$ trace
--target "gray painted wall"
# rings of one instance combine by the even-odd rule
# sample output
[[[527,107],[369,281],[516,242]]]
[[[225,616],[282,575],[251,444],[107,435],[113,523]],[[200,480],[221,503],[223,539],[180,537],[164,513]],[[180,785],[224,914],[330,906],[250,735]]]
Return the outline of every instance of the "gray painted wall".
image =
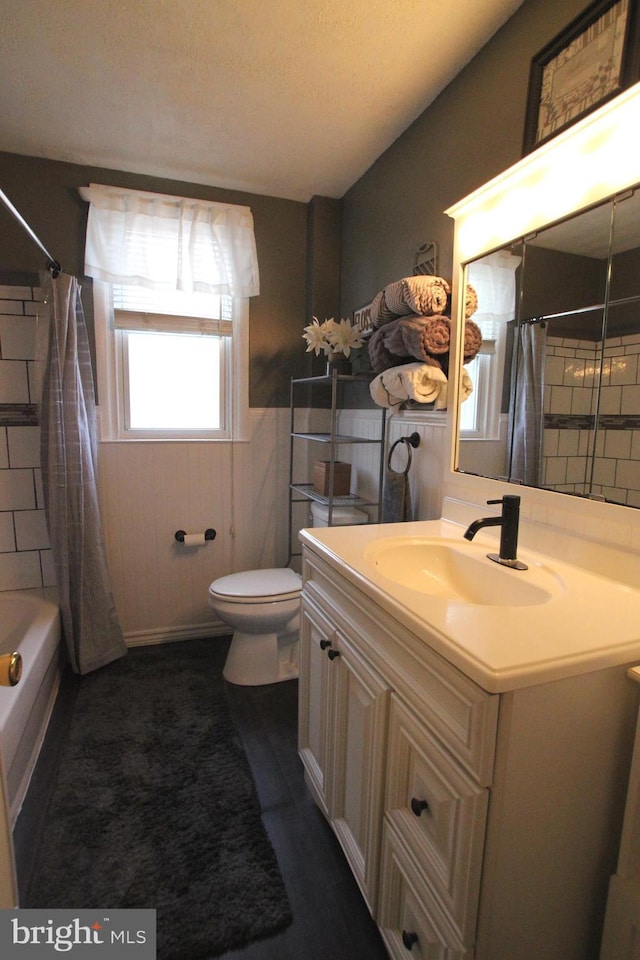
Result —
[[[9,154],[0,152],[0,182],[3,190],[66,272],[83,277],[86,222],[88,206],[79,196],[78,187],[92,182],[250,206],[253,213],[261,279],[261,294],[250,301],[250,405],[254,407],[289,406],[289,382],[291,374],[304,375],[311,370],[302,335],[306,312],[307,204],[286,200],[122,172]],[[0,204],[0,268],[5,282],[11,282],[11,274],[23,276],[26,271],[37,272],[45,267],[45,258],[4,207]],[[83,280],[83,301],[89,326],[92,314],[91,280]]]
[[[250,205],[253,211],[261,276],[261,295],[251,301],[250,340],[250,406],[288,406],[290,376],[319,372],[318,362],[303,351],[302,328],[312,317],[347,316],[354,308],[368,302],[385,284],[411,273],[415,249],[429,239],[439,243],[441,275],[451,275],[453,224],[443,210],[520,158],[531,57],[585,8],[585,0],[528,0],[433,103],[348,192],[341,202],[316,198],[309,204],[110,170],[0,153],[0,184],[66,271],[82,277],[86,208],[76,187],[93,181],[133,188]],[[43,258],[2,207],[0,211],[0,269],[6,279],[14,272],[36,271],[44,267]],[[86,281],[84,299],[89,323],[92,308]],[[386,68],[393,70],[392,55]]]
[[[415,250],[428,239],[438,241],[441,276],[452,277],[453,222],[442,211],[519,160],[521,153],[531,58],[587,7],[586,0],[525,0],[524,4],[433,103],[344,196],[342,218],[341,310],[343,315],[369,302],[384,285],[411,274]],[[393,56],[386,68],[393,70]]]

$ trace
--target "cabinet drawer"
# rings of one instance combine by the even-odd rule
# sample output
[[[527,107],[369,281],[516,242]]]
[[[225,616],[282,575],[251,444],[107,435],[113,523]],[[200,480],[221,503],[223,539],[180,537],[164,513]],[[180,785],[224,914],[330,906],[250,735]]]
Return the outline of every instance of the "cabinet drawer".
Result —
[[[395,960],[406,960],[410,954],[412,960],[472,960],[474,947],[466,947],[460,940],[445,911],[422,882],[407,848],[391,822],[387,821],[384,828],[379,908],[377,922],[391,957]]]
[[[473,780],[428,731],[415,715],[393,695],[391,699],[385,805],[386,815],[413,855],[426,884],[446,908],[462,941],[471,944],[475,938],[482,862],[488,805],[488,791]]]

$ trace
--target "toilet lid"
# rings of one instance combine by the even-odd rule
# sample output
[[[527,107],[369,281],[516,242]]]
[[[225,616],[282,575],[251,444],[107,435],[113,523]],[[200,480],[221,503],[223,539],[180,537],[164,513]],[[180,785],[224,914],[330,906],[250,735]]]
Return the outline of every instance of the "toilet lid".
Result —
[[[244,602],[261,601],[272,599],[284,600],[298,598],[302,585],[302,580],[299,574],[288,568],[277,568],[275,569],[253,570],[227,575],[216,580],[210,585],[209,592],[231,600],[236,599]]]

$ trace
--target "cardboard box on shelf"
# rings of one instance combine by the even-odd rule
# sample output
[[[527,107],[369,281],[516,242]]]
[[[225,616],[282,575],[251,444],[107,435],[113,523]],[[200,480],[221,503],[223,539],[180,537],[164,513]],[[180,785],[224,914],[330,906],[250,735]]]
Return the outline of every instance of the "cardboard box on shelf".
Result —
[[[314,461],[313,472],[313,491],[322,496],[347,496],[350,492],[351,464],[347,462],[335,461],[333,467],[333,490],[331,494],[329,483],[330,473],[330,461]]]

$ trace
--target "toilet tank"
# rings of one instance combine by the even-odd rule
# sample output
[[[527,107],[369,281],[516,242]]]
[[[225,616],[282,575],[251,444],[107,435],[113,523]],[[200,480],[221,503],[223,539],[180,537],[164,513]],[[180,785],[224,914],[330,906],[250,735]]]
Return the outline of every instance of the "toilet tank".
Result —
[[[334,507],[332,511],[332,526],[339,525],[356,525],[368,523],[369,519],[367,513],[354,507],[346,506],[348,507]],[[315,502],[311,503],[311,510],[312,526],[317,527],[324,527],[328,526],[328,520],[329,510],[328,506]]]

